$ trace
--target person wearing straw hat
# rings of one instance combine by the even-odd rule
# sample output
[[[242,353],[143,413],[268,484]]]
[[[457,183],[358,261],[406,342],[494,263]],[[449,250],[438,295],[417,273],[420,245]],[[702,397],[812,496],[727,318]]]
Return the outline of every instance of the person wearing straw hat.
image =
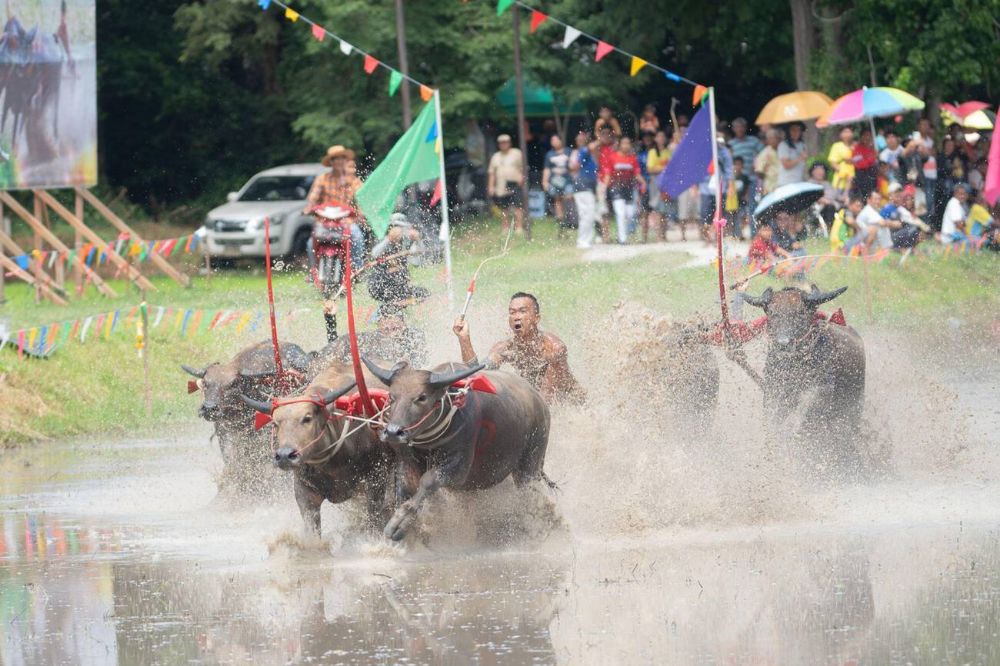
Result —
[[[355,160],[355,152],[341,145],[334,145],[328,149],[320,164],[330,169],[315,178],[308,194],[305,212],[309,215],[317,208],[334,201],[344,203],[354,209],[356,222],[351,224],[352,266],[355,270],[359,270],[363,264],[366,251],[364,235],[361,225],[366,224],[356,205],[355,196],[363,183],[353,171],[346,168],[348,163]],[[308,246],[311,253],[311,242]]]

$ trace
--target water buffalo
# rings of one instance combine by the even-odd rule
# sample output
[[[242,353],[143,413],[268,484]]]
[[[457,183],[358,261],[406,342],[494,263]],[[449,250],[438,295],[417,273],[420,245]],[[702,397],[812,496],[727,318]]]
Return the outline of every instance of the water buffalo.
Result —
[[[273,348],[269,340],[248,346],[226,363],[213,363],[199,370],[182,364],[184,371],[198,379],[189,383],[189,390],[201,389],[203,398],[198,415],[214,424],[214,435],[218,440],[224,464],[220,485],[221,490],[231,489],[243,493],[259,490],[260,483],[270,469],[266,443],[253,429],[253,412],[240,399],[241,392],[261,401],[274,392],[273,381],[275,374]],[[279,347],[284,368],[303,373],[301,383],[305,383],[305,374],[309,369],[311,357],[295,344],[283,343]]]
[[[355,381],[351,366],[335,360],[297,395],[271,403],[242,396],[243,403],[261,413],[270,415],[274,429],[273,461],[280,469],[294,472],[294,494],[306,527],[317,536],[321,535],[321,505],[324,500],[334,503],[345,502],[363,491],[366,497],[368,522],[371,527],[381,526],[388,517],[386,499],[392,467],[390,449],[381,443],[369,426],[345,419],[344,414],[333,407],[337,399],[354,389]]]
[[[764,373],[764,402],[771,426],[779,432],[788,417],[801,411],[802,421],[797,433],[805,445],[816,449],[819,464],[828,463],[843,472],[858,472],[858,448],[865,390],[865,350],[861,336],[849,326],[830,323],[817,315],[817,307],[843,294],[847,286],[825,293],[812,284],[810,292],[789,286],[775,293],[770,287],[758,297],[743,295],[747,303],[762,308],[767,316],[767,337],[769,342]]]
[[[380,436],[397,453],[396,500],[401,503],[384,529],[385,536],[400,541],[416,520],[424,501],[441,487],[464,490],[489,488],[511,476],[518,486],[544,479],[543,466],[548,440],[550,417],[548,407],[538,392],[522,378],[505,372],[482,372],[496,392],[468,391],[457,404],[449,388],[457,382],[482,371],[484,365],[444,364],[431,371],[413,369],[403,361],[387,370],[366,358],[365,363],[371,372],[389,388],[389,402]]]

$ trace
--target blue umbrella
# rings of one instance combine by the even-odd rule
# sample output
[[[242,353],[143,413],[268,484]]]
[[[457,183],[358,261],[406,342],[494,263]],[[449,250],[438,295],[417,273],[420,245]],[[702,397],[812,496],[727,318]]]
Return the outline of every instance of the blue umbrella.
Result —
[[[823,185],[807,182],[801,182],[784,185],[779,187],[761,199],[754,211],[754,217],[759,220],[771,218],[779,212],[786,212],[792,214],[798,213],[808,208],[823,196],[824,190]]]

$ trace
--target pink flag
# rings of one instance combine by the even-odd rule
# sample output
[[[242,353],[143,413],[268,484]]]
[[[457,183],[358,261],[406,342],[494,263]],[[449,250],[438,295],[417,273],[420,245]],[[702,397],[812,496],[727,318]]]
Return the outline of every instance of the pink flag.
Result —
[[[438,180],[429,205],[433,207],[437,202],[441,200],[442,196],[442,182],[439,178]]]
[[[994,131],[988,158],[988,167],[984,185],[984,195],[988,203],[992,206],[1000,199],[1000,138]]]
[[[598,41],[596,50],[595,61],[599,62],[603,58],[614,50],[613,46],[603,41]]]
[[[313,24],[312,29],[312,34],[315,39],[321,42],[323,41],[326,35],[326,32],[323,27],[317,24]]]

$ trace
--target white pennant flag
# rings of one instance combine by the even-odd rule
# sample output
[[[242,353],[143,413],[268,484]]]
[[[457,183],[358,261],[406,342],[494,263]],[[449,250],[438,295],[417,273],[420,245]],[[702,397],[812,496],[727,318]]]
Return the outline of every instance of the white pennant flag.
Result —
[[[80,339],[81,343],[85,342],[86,336],[89,328],[92,322],[93,317],[87,317],[85,321],[82,329],[80,335]]]
[[[165,307],[159,305],[157,316],[153,325],[152,324],[152,328],[158,327],[164,315],[165,311]]]
[[[341,39],[339,43],[340,51],[345,55],[350,55],[353,47],[348,43],[345,40]]]
[[[571,26],[567,25],[566,28],[563,41],[563,47],[567,48],[582,34],[581,31]]]

